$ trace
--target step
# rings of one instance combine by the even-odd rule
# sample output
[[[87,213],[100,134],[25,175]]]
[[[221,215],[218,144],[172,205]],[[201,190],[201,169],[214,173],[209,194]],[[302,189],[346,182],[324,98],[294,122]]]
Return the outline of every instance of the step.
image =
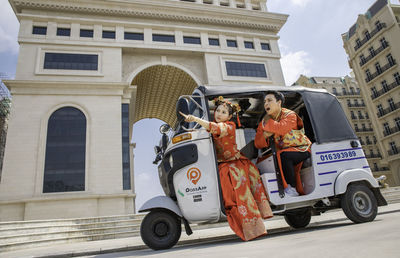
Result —
[[[74,237],[96,235],[109,234],[113,233],[114,234],[118,234],[122,232],[139,231],[139,225],[135,226],[123,226],[103,228],[99,228],[79,230],[69,230],[61,232],[52,232],[38,233],[19,235],[0,236],[0,245],[3,245],[11,243],[15,243],[28,242],[34,240],[39,240],[50,239],[57,238],[55,239],[64,238],[70,238]]]
[[[65,225],[78,224],[85,224],[101,222],[116,221],[122,220],[139,219],[141,220],[146,214],[132,214],[130,215],[111,216],[101,217],[78,218],[72,219],[62,219],[42,220],[18,221],[0,222],[0,229],[11,229],[29,227],[49,227]]]
[[[112,227],[123,226],[135,226],[139,227],[141,223],[142,219],[134,219],[130,220],[123,220],[103,222],[98,223],[76,224],[70,224],[60,225],[48,227],[37,226],[33,227],[22,227],[18,228],[0,229],[0,237],[6,236],[19,235],[27,234],[42,233],[62,232],[77,229],[87,230],[91,229]]]
[[[116,234],[115,233],[99,234],[84,236],[78,236],[65,238],[51,238],[19,243],[20,242],[14,243],[9,243],[4,245],[0,245],[0,253],[3,252],[27,248],[33,248],[55,244],[61,244],[78,242],[93,241],[111,239],[130,237],[136,236],[140,234],[139,231],[126,231],[128,232],[123,232]]]

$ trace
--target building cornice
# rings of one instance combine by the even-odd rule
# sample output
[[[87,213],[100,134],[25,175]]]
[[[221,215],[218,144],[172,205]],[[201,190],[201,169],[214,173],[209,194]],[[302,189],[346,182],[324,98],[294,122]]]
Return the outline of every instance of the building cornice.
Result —
[[[45,10],[57,12],[64,12],[88,14],[110,16],[116,16],[136,18],[155,19],[161,21],[171,21],[202,24],[208,24],[230,26],[266,30],[277,33],[286,22],[288,15],[260,11],[256,11],[219,6],[207,5],[201,5],[190,2],[174,1],[144,0],[77,0],[73,1],[53,0],[9,0],[17,16],[25,10]]]

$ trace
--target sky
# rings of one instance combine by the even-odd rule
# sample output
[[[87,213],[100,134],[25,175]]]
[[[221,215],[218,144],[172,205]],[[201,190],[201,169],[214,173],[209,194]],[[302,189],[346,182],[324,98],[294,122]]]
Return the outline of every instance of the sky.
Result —
[[[351,73],[347,61],[347,56],[344,49],[341,34],[345,33],[356,21],[359,14],[364,14],[376,0],[336,0],[332,1],[322,0],[267,0],[267,7],[270,12],[289,14],[288,20],[279,33],[280,38],[279,45],[282,57],[281,63],[286,85],[291,85],[302,74],[308,76],[338,76],[342,77]],[[135,190],[137,194],[136,205],[137,210],[146,200],[157,195],[164,195],[158,180],[157,166],[152,164],[154,157],[154,145],[158,144],[160,136],[158,129],[162,122],[156,119],[144,119],[134,124],[132,141],[136,143],[134,162],[135,184]],[[0,79],[5,74],[11,78],[15,76],[19,48],[17,39],[19,24],[7,0],[0,0]],[[399,4],[399,0],[390,0],[395,4]]]

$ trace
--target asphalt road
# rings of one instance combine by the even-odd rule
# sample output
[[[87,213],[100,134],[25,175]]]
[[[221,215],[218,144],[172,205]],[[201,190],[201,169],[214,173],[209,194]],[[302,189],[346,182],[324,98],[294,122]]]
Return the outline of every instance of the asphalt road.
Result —
[[[373,222],[361,224],[355,224],[348,220],[334,223],[328,223],[295,231],[291,231],[273,234],[248,242],[243,242],[238,239],[221,241],[216,243],[208,243],[194,244],[186,246],[176,246],[171,249],[163,251],[154,251],[149,249],[136,251],[106,254],[89,257],[109,258],[114,257],[171,257],[175,258],[179,257],[194,258],[214,257],[223,258],[247,258],[260,257],[271,258],[275,257],[284,258],[299,258],[304,257],[308,258],[315,257],[321,258],[336,257],[360,257],[364,258],[371,257],[383,257],[387,258],[392,257],[400,258],[400,210],[379,215]]]

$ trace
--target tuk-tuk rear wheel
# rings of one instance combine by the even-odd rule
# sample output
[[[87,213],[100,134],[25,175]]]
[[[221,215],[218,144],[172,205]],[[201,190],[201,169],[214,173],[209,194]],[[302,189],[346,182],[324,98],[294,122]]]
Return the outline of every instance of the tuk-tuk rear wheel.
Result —
[[[360,223],[369,222],[374,220],[377,214],[377,201],[373,193],[368,187],[364,185],[353,184],[348,186],[347,190],[341,199],[341,206],[346,216],[355,223]]]
[[[311,210],[308,208],[303,208],[305,209],[293,210],[295,211],[290,211],[287,213],[286,213],[284,217],[286,222],[292,227],[297,229],[306,227],[310,222],[311,218]]]
[[[143,242],[149,247],[154,250],[168,249],[175,245],[178,241],[181,235],[181,221],[179,217],[170,213],[165,211],[158,211],[152,211],[146,215],[141,224],[140,231]]]

